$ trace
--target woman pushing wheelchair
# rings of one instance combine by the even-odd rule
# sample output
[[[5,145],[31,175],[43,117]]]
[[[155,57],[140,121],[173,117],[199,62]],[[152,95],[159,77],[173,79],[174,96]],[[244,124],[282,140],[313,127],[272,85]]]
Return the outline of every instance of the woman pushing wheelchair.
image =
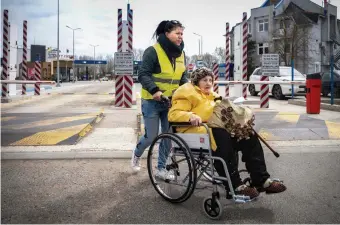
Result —
[[[210,129],[212,139],[211,143],[212,155],[221,158],[226,162],[227,166],[235,193],[247,196],[251,199],[258,197],[260,192],[273,193],[279,193],[286,190],[286,186],[280,181],[270,179],[270,175],[267,171],[263,150],[257,135],[253,133],[249,123],[253,122],[253,118],[248,118],[248,126],[242,126],[245,117],[250,115],[243,111],[242,116],[235,114],[233,107],[222,108],[221,112],[217,118],[216,113],[216,109],[219,103],[215,101],[219,96],[212,91],[214,76],[212,72],[206,68],[200,68],[192,72],[191,83],[187,83],[179,87],[172,96],[172,105],[168,114],[168,118],[170,122],[189,122],[194,126],[188,127],[179,127],[175,130],[180,133],[206,133],[206,129],[198,124],[204,122],[208,122]],[[245,162],[246,168],[250,175],[251,181],[251,185],[244,184],[241,179],[238,168],[238,160],[235,156],[237,151],[242,151],[242,161]],[[214,166],[219,176],[226,177],[222,162],[215,160]],[[228,184],[224,183],[224,184],[228,191]]]

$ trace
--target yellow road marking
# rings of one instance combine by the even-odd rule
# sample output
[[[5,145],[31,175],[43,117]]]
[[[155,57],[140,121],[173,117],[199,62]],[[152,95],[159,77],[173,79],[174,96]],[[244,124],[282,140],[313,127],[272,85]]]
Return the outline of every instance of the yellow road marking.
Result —
[[[261,130],[257,133],[265,140],[275,140],[277,139],[273,134],[269,132],[264,129],[259,129]]]
[[[83,119],[87,119],[95,117],[98,114],[96,113],[91,113],[87,114],[68,117],[62,117],[50,119],[46,120],[38,121],[33,122],[19,125],[12,125],[4,126],[3,128],[15,129],[19,130],[20,129],[25,129],[35,127],[45,126],[52,125],[60,123],[74,121]]]
[[[60,142],[65,140],[70,137],[77,134],[85,128],[88,124],[89,123],[63,128],[47,131],[43,132],[39,132],[35,134],[10,144],[11,145],[13,146],[18,145],[24,146],[35,145],[54,145]]]
[[[5,121],[3,122],[15,119],[17,117],[13,116],[12,117],[8,116],[10,117],[1,117],[1,121]]]
[[[278,113],[274,118],[274,120],[280,120],[285,121],[291,123],[297,123],[300,117],[300,115],[295,113]]]
[[[328,129],[329,138],[332,139],[340,139],[340,123],[333,122],[327,121],[325,121],[326,125]]]

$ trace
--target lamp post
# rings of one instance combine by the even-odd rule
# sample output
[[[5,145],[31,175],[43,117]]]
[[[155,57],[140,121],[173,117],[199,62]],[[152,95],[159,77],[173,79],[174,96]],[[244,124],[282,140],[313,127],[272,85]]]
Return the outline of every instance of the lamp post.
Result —
[[[95,61],[95,48],[99,46],[100,45],[94,45],[90,44],[90,47],[91,45],[94,49],[94,63]],[[94,70],[94,82],[96,78],[96,65],[95,63]]]
[[[74,65],[75,55],[74,52],[75,54],[74,49],[74,45],[75,47],[74,42],[74,31],[82,29],[80,28],[72,28],[69,26],[65,26],[68,28],[72,30],[73,32],[73,64],[72,68],[73,72],[73,83],[75,80],[75,70]]]
[[[58,11],[57,16],[58,14],[57,19],[57,83],[56,87],[60,87],[60,77],[59,62],[59,0],[58,1],[58,5],[57,7]]]
[[[199,47],[200,51],[199,54],[203,56],[203,39],[202,35],[195,33],[192,34],[199,36],[201,40],[200,43],[200,49]]]

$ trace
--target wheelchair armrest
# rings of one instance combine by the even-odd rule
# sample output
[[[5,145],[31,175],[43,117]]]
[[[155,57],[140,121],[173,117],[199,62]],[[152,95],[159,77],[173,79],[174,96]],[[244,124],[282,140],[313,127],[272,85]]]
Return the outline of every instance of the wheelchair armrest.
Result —
[[[174,127],[179,126],[194,126],[189,122],[169,122],[170,127],[171,126],[176,126]]]

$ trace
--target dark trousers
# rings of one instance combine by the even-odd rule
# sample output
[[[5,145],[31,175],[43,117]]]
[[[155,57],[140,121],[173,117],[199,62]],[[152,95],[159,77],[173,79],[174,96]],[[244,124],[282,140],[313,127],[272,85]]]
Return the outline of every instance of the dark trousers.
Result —
[[[212,154],[214,156],[220,157],[226,162],[228,170],[230,174],[232,185],[235,188],[243,184],[238,171],[238,156],[237,152],[240,151],[242,152],[242,160],[245,164],[247,170],[250,174],[250,177],[254,186],[262,186],[265,181],[270,177],[269,173],[267,172],[266,165],[264,157],[263,149],[259,140],[256,135],[251,136],[250,139],[243,139],[238,142],[235,138],[232,138],[230,134],[224,129],[220,128],[212,128],[212,132],[217,145],[216,151],[213,151]],[[222,162],[215,160],[214,165],[217,172],[220,176],[226,177]]]

